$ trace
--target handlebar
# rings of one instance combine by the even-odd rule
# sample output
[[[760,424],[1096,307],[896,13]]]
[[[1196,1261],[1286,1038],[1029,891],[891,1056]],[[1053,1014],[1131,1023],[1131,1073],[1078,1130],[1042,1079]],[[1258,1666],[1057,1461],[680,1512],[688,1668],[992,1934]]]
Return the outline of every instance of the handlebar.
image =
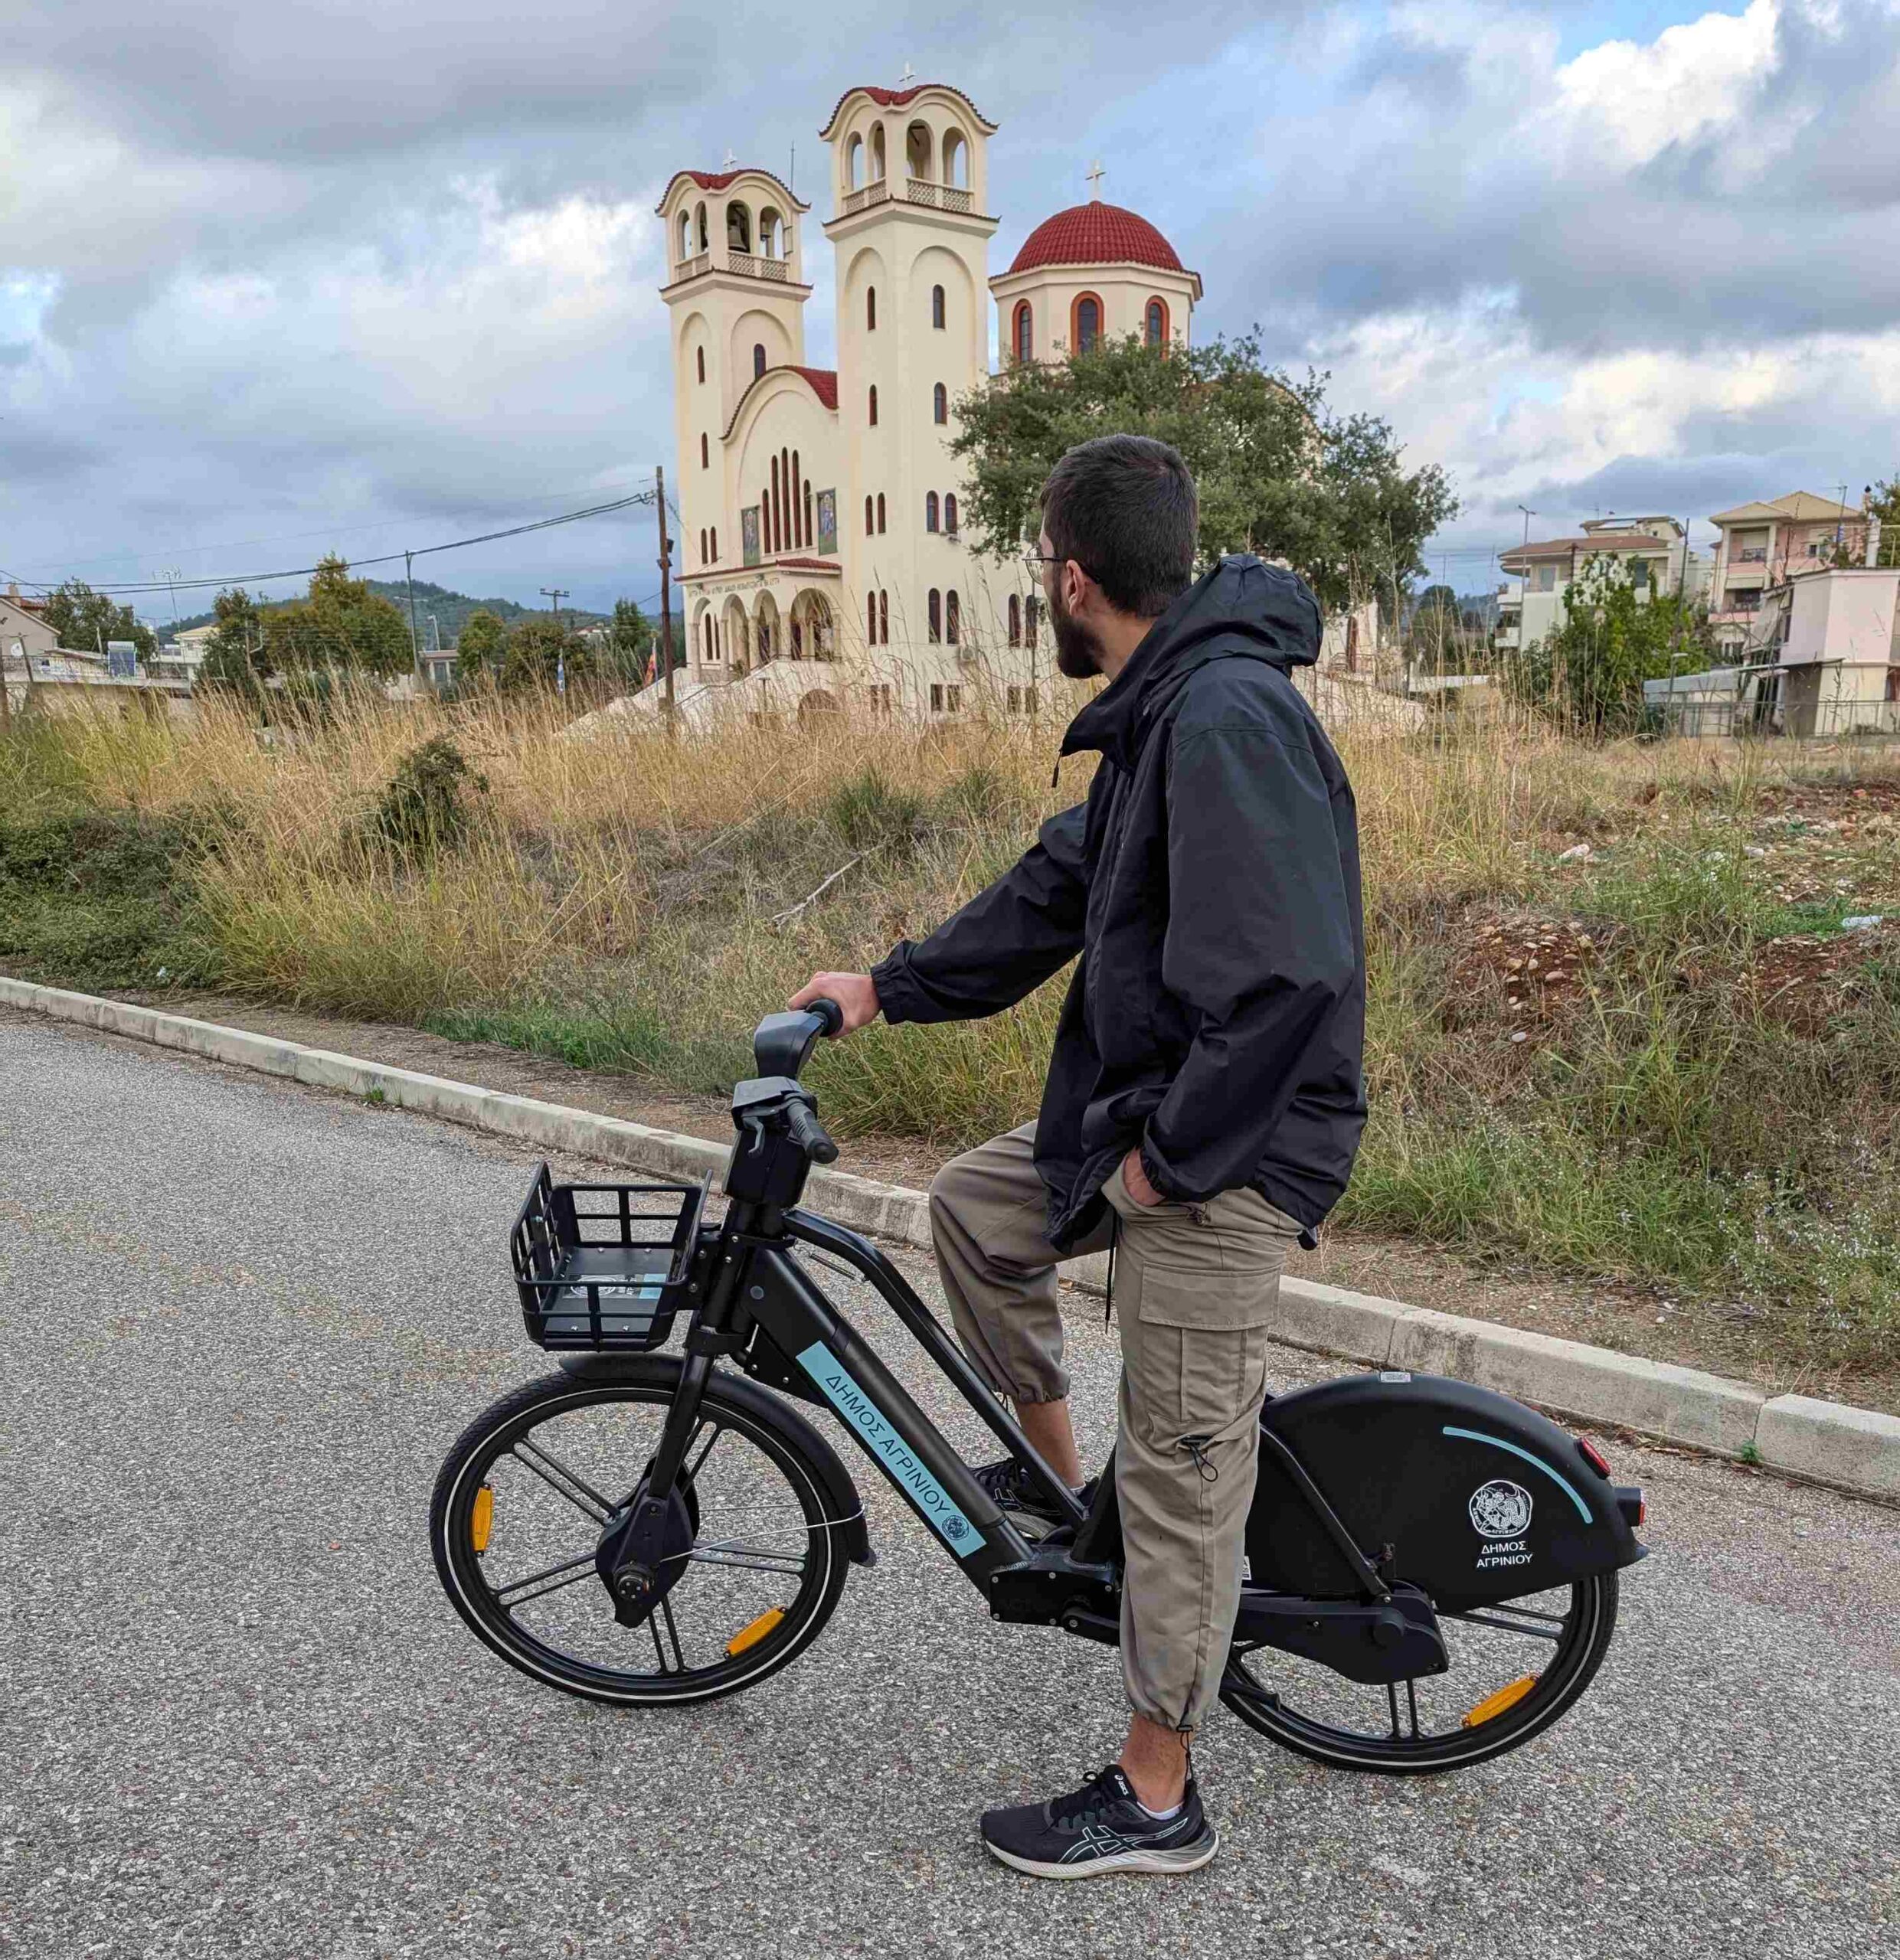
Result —
[[[813,1110],[804,1104],[793,1102],[788,1111],[788,1125],[790,1135],[815,1164],[830,1164],[839,1156],[839,1146],[829,1135]]]
[[[839,1034],[844,1025],[844,1014],[838,1003],[822,996],[803,1009],[770,1014],[759,1024],[754,1037],[754,1059],[760,1076],[797,1077],[818,1038]]]

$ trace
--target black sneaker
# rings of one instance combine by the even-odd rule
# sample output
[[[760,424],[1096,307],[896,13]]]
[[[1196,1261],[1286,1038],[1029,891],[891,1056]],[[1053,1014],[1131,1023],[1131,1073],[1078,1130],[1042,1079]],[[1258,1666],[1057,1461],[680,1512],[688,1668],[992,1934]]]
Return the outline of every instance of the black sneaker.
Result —
[[[1051,1527],[1070,1522],[1041,1482],[1023,1463],[1013,1458],[976,1468],[973,1473],[976,1481],[1002,1511],[1018,1519],[1034,1519]],[[1093,1496],[1095,1480],[1091,1480],[1078,1494],[1078,1501],[1086,1511]]]
[[[1218,1850],[1218,1834],[1208,1824],[1193,1776],[1188,1777],[1182,1805],[1172,1817],[1158,1821],[1140,1804],[1118,1763],[1110,1765],[1072,1794],[1040,1804],[993,1809],[983,1814],[979,1828],[986,1847],[1002,1862],[1025,1873],[1053,1879],[1082,1878],[1120,1872],[1179,1873],[1193,1870],[1210,1862]]]

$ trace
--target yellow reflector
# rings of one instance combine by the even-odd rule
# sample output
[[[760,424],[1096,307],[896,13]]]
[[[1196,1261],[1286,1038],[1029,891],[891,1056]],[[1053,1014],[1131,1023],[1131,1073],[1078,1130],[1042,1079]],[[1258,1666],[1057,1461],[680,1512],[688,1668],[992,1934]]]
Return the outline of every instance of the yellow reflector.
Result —
[[[491,1488],[485,1484],[478,1490],[473,1504],[471,1522],[471,1537],[474,1550],[479,1554],[485,1553],[490,1537],[493,1513],[493,1494]]]
[[[1499,1716],[1517,1704],[1536,1686],[1538,1677],[1527,1675],[1499,1690],[1474,1706],[1463,1719],[1463,1726],[1473,1728]]]
[[[773,1608],[763,1613],[736,1634],[727,1645],[724,1651],[728,1658],[735,1658],[766,1638],[786,1617],[783,1609]]]

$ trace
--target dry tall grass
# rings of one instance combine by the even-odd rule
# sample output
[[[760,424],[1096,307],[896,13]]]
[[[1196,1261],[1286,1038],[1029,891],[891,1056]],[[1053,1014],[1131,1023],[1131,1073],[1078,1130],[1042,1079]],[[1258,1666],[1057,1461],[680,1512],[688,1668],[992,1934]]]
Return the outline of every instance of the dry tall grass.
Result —
[[[1407,735],[1336,730],[1359,802],[1371,954],[1368,1066],[1374,1116],[1341,1217],[1582,1271],[1660,1278],[1734,1300],[1833,1359],[1876,1360],[1892,1347],[1900,1275],[1900,962],[1881,933],[1851,939],[1842,917],[1900,908],[1900,772],[1882,751],[1812,752],[1679,742],[1590,747],[1504,719]],[[868,964],[900,936],[921,934],[1012,860],[1042,816],[1083,793],[1085,760],[1050,773],[1068,702],[1045,718],[921,725],[839,716],[804,728],[739,724],[679,742],[629,717],[576,741],[561,703],[533,697],[403,706],[345,697],[312,722],[262,731],[239,706],[210,704],[185,725],[79,717],[0,746],[0,821],[63,807],[193,818],[195,900],[214,976],[225,986],[345,1014],[407,1019],[706,1089],[744,1070],[749,1027],[814,967]],[[966,1140],[1033,1112],[1060,985],[990,1022],[926,1031],[877,1029],[821,1056],[816,1080],[839,1128]],[[453,847],[402,851],[375,837],[365,820],[401,758],[433,736],[448,737],[486,780]],[[1561,988],[1530,983],[1544,929],[1581,936]],[[1829,830],[1858,792],[1871,816]]]

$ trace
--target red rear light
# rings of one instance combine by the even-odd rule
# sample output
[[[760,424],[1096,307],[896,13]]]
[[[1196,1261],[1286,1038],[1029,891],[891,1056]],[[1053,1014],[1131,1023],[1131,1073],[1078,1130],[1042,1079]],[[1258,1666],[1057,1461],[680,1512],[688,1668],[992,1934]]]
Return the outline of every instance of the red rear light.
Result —
[[[1587,1439],[1579,1436],[1575,1439],[1581,1452],[1591,1466],[1601,1476],[1607,1478],[1611,1474],[1611,1467],[1607,1459],[1596,1446]]]

